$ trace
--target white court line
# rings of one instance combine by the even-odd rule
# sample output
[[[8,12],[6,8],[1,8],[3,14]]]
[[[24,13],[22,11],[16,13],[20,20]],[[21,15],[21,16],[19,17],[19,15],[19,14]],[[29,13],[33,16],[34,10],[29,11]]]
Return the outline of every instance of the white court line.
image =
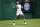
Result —
[[[24,25],[27,26],[40,26],[40,25]],[[1,25],[7,25],[5,24],[0,24]],[[10,25],[8,24],[6,24],[9,25],[10,27],[11,23]],[[16,25],[14,26],[16,27]],[[18,27],[19,27],[19,26],[18,25]]]
[[[23,26],[13,26],[16,27],[25,27]]]

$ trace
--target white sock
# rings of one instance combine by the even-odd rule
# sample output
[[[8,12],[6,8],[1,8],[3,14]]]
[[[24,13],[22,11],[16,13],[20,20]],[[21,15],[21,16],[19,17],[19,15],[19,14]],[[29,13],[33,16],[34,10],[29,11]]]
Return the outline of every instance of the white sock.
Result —
[[[24,21],[25,23],[25,20]]]
[[[24,19],[24,21],[25,21],[25,20]]]
[[[15,21],[14,20],[14,22],[15,22]]]

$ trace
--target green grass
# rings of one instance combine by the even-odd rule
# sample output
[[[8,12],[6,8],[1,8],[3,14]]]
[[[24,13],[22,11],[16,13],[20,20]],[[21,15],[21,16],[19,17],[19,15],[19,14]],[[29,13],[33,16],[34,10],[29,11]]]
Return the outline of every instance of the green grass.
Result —
[[[23,24],[23,19],[19,20],[16,20],[16,25],[15,26],[11,25],[13,24],[13,20],[0,20],[0,27],[40,27],[40,19],[26,19],[27,24],[25,24],[27,25]]]

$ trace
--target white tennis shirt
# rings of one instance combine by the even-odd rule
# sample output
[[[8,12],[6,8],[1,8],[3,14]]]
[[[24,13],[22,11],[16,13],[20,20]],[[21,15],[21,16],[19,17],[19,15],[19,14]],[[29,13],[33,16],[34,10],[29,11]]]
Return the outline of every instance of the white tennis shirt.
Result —
[[[18,7],[17,10],[17,11],[21,11],[21,5],[20,4],[16,6]]]

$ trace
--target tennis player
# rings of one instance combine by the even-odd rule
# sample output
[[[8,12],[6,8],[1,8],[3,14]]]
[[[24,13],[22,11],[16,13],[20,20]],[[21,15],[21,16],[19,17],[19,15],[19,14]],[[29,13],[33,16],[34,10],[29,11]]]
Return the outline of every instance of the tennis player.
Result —
[[[17,6],[16,4],[17,8],[17,11],[15,19],[13,23],[14,26],[15,24],[15,22],[19,15],[23,16],[24,24],[26,24],[25,19],[25,17],[22,11],[21,12],[21,8],[22,8],[24,7],[20,5],[18,1],[17,2]]]

